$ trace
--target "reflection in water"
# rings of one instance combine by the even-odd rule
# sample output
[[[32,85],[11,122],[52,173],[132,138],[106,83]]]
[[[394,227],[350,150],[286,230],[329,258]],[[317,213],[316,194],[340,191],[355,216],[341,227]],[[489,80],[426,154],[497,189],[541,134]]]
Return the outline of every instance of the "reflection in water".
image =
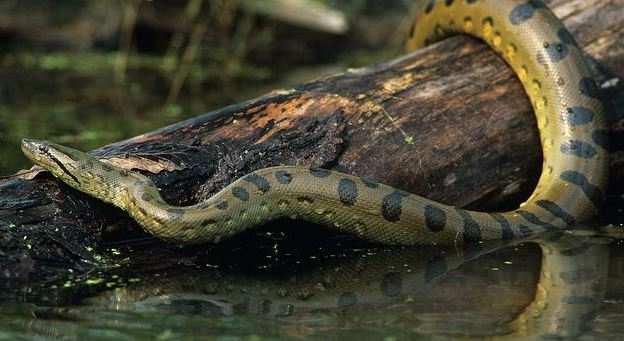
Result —
[[[609,240],[587,232],[549,234],[526,244],[481,244],[459,249],[388,248],[354,249],[348,257],[326,257],[311,267],[264,272],[227,270],[197,266],[156,274],[108,274],[113,278],[125,278],[127,285],[93,294],[80,305],[49,307],[22,304],[4,307],[0,323],[16,333],[56,336],[159,337],[235,335],[343,337],[372,336],[412,337],[416,335],[439,335],[481,338],[558,337],[599,336],[606,331],[596,329],[594,321],[600,310],[606,294],[609,263]],[[87,283],[73,291],[88,290]],[[538,265],[541,248],[541,271]]]
[[[517,318],[515,322],[516,332],[521,335],[573,337],[579,336],[590,329],[590,325],[597,313],[606,294],[609,264],[609,239],[589,236],[577,237],[569,235],[557,236],[551,240],[539,242],[542,250],[542,256],[541,272],[534,301],[529,305],[524,313]]]

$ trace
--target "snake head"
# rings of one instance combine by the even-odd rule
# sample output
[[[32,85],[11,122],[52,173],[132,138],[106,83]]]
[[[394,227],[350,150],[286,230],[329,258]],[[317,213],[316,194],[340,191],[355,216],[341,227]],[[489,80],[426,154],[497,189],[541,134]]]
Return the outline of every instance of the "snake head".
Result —
[[[118,196],[122,194],[123,182],[132,177],[124,170],[102,162],[90,155],[81,151],[47,141],[28,139],[22,139],[21,150],[31,161],[49,171],[57,178],[74,188],[108,202],[119,204]]]
[[[88,159],[94,159],[87,154],[77,150],[50,142],[41,140],[27,139],[23,139],[21,146],[23,153],[33,162],[51,172],[56,177],[73,186],[81,183],[78,170],[81,163]]]

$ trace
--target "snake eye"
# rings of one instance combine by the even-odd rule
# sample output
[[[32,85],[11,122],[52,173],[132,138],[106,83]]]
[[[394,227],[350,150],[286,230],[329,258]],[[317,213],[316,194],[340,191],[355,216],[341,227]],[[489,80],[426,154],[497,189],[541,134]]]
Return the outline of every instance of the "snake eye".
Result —
[[[44,145],[40,145],[39,147],[39,151],[43,153],[48,153],[48,147]]]

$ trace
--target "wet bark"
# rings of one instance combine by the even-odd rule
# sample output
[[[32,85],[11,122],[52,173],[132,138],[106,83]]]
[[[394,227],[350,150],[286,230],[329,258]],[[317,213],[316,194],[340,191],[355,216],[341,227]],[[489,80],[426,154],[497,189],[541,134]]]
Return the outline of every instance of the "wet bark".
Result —
[[[93,154],[114,164],[148,174],[162,190],[164,198],[174,204],[187,205],[207,198],[237,178],[253,170],[274,165],[295,165],[321,167],[374,178],[381,182],[449,204],[480,209],[510,208],[528,195],[539,176],[541,161],[538,133],[530,104],[519,82],[505,63],[484,45],[469,37],[455,37],[390,62],[307,83],[290,90],[276,91],[260,98],[237,104],[149,133],[95,150]],[[44,172],[35,171],[0,182],[0,277],[3,283],[56,278],[71,269],[77,273],[84,273],[104,262],[116,262],[132,256],[109,249],[131,238],[142,238],[136,224],[122,212],[71,189]],[[595,62],[599,82],[609,109],[612,139],[612,197],[617,198],[622,191],[621,179],[623,164],[624,86],[618,75],[624,74],[624,0],[557,0],[549,3]],[[156,242],[145,248],[161,261],[164,250],[179,254],[173,246]]]

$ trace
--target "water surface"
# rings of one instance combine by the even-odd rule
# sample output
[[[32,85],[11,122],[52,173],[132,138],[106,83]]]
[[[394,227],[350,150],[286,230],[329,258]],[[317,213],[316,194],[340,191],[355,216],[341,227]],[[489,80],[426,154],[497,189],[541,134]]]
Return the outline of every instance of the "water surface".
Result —
[[[439,247],[395,248],[374,246],[340,236],[310,234],[304,243],[277,230],[247,234],[213,248],[199,247],[186,250],[174,250],[175,258],[164,261],[161,253],[154,259],[154,241],[108,245],[105,251],[119,256],[126,263],[83,276],[71,276],[55,282],[16,291],[0,305],[1,338],[61,337],[72,339],[168,339],[217,337],[221,339],[276,339],[289,338],[336,339],[403,339],[465,337],[480,339],[486,336],[507,339],[522,337],[569,337],[585,339],[615,338],[624,336],[622,325],[624,291],[620,290],[624,276],[624,253],[619,242],[588,232],[546,235],[534,240],[516,244],[487,243],[444,249]]]

